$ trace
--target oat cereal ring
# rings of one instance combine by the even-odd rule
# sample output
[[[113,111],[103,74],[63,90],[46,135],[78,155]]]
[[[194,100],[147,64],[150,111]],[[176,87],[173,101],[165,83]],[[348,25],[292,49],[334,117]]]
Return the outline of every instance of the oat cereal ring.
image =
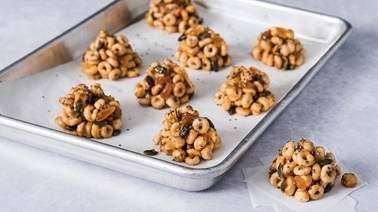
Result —
[[[283,183],[284,179],[279,177],[279,176],[278,172],[274,172],[270,177],[270,181],[271,185],[277,188],[280,188],[282,183]]]
[[[171,33],[178,32],[184,32],[188,27],[198,25],[196,24],[202,23],[202,18],[199,18],[198,13],[195,7],[190,0],[180,1],[160,0],[150,1],[149,8],[148,12],[145,15],[146,20],[149,25],[160,29],[165,30]]]
[[[58,99],[63,106],[62,110],[55,119],[55,122],[68,133],[74,135],[91,138],[108,138],[119,134],[122,123],[121,119],[122,111],[118,102],[113,97],[105,95],[99,84],[95,84],[89,89],[85,84],[80,84],[70,90],[66,97]]]
[[[286,195],[290,196],[294,195],[295,191],[296,191],[296,187],[293,176],[288,176],[290,177],[287,177],[283,183],[282,185],[281,183],[281,191],[285,193]]]
[[[279,69],[286,70],[292,70],[299,66],[303,65],[305,50],[299,40],[294,38],[294,32],[290,29],[286,29],[279,27],[273,27],[262,33],[258,36],[255,47],[251,50],[251,54],[255,59],[260,61],[268,66],[273,66]]]
[[[321,173],[320,178],[322,182],[328,183],[334,180],[336,176],[336,170],[334,165],[330,164],[323,166],[321,170]]]
[[[217,34],[209,28],[204,27],[200,25],[197,25],[186,30],[179,38],[179,45],[175,54],[175,59],[179,61],[184,67],[189,67],[196,70],[201,69],[208,71],[218,71],[221,67],[225,67],[231,64],[232,57],[228,53],[228,47],[225,41]]]
[[[184,162],[188,165],[197,165],[202,160],[211,160],[213,157],[213,151],[221,146],[221,140],[218,135],[212,122],[208,118],[200,116],[199,112],[193,109],[190,105],[186,105],[171,110],[165,113],[165,120],[162,122],[164,129],[158,132],[153,139],[154,144],[158,145],[162,151],[168,155],[172,155],[174,161],[180,162]]]
[[[301,150],[298,154],[295,162],[299,165],[302,166],[307,167],[313,165],[315,162],[315,160],[312,154],[307,150]]]
[[[111,80],[116,80],[120,78],[127,77],[135,77],[140,75],[139,71],[136,67],[142,63],[142,60],[137,53],[133,51],[131,46],[128,40],[125,36],[120,35],[116,36],[109,34],[106,30],[101,30],[98,34],[96,40],[91,43],[88,51],[83,55],[81,64],[82,68],[82,72],[88,76],[88,78],[96,80],[102,78],[108,78]]]
[[[302,202],[306,202],[310,200],[308,199],[310,199],[309,194],[307,190],[297,189],[294,195],[296,199]]]
[[[150,65],[146,71],[146,76],[143,81],[139,82],[135,85],[134,91],[134,95],[138,98],[138,102],[143,105],[151,105],[156,109],[161,109],[167,106],[173,108],[177,108],[181,104],[186,103],[191,97],[194,93],[194,86],[185,70],[177,64],[166,58],[165,58],[162,63],[154,62]]]
[[[311,173],[311,167],[307,167],[297,166],[293,169],[294,174],[297,175],[307,175]]]
[[[291,140],[287,142],[282,148],[282,156],[284,156],[287,160],[291,159],[293,154],[294,154],[295,148],[295,144],[293,140]]]
[[[321,168],[319,164],[317,163],[315,163],[312,167],[312,172],[311,170],[312,175],[312,179],[315,181],[320,179],[321,172]]]
[[[235,112],[243,116],[249,116],[250,114],[257,115],[268,110],[273,107],[274,103],[274,96],[268,89],[270,82],[268,76],[264,73],[253,67],[251,67],[248,69],[242,66],[234,66],[227,77],[225,83],[221,85],[219,90],[214,96],[214,100],[216,104],[222,106],[222,109],[229,112],[230,115],[234,114]],[[289,148],[291,149],[287,149],[288,153],[285,152],[285,154],[288,158],[289,151],[294,147]]]
[[[309,197],[313,200],[317,200],[321,198],[323,196],[324,192],[324,187],[318,184],[315,184],[311,186],[308,191]]]

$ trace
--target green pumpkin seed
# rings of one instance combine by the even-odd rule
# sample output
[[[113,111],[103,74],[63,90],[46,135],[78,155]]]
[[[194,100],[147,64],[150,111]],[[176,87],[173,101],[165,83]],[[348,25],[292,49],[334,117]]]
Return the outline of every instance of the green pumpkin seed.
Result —
[[[106,125],[111,125],[111,123],[107,121],[95,121],[92,123],[100,127],[104,127]]]
[[[283,178],[283,174],[282,171],[283,173],[282,168],[282,164],[279,164],[278,168],[278,172],[279,178]]]
[[[179,137],[183,139],[186,138],[190,131],[190,129],[193,127],[189,124],[185,124],[181,130],[179,135],[181,136]]]
[[[280,188],[281,192],[285,192],[285,188],[286,189],[288,185],[286,183],[282,183]]]
[[[154,79],[150,76],[146,76],[146,81],[151,87],[155,86],[155,84]]]
[[[216,73],[219,69],[217,61],[211,61],[211,70],[214,70]]]
[[[215,127],[213,123],[209,118],[205,117],[208,121],[211,128],[213,128],[215,131]]]
[[[198,36],[199,40],[203,40],[204,39],[209,38],[212,36],[207,32],[205,32],[203,33]]]
[[[145,150],[143,153],[147,155],[153,156],[158,154],[158,152],[154,149],[150,149],[152,150]]]
[[[327,193],[332,190],[333,187],[328,185],[324,188],[324,193]]]
[[[236,113],[235,108],[237,107],[233,106],[228,110],[229,115],[234,115]]]
[[[320,167],[321,166],[324,166],[332,163],[333,162],[332,159],[325,159],[319,162]]]
[[[119,130],[114,130],[113,132],[113,136],[118,136],[121,132],[121,130],[117,129]]]
[[[159,65],[155,67],[154,70],[156,72],[159,74],[167,74],[168,73],[168,69],[162,66]]]
[[[77,118],[80,116],[80,112],[75,110],[71,110],[73,111],[71,113],[72,117]]]
[[[76,101],[74,105],[74,110],[79,111],[82,109],[83,105],[83,103],[81,99],[80,99]]]
[[[76,131],[77,127],[77,125],[73,126],[67,126],[64,128],[70,131]]]
[[[295,65],[289,65],[289,69],[288,67],[289,70],[294,70],[295,69]]]
[[[178,39],[178,41],[182,41],[186,39],[186,35],[184,32]]]

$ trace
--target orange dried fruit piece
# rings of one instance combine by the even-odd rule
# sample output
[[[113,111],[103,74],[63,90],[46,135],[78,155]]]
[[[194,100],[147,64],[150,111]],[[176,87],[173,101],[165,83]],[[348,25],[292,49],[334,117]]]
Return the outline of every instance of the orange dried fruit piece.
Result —
[[[114,112],[116,108],[114,107],[109,107],[105,109],[98,112],[96,119],[96,121],[102,121],[106,119],[108,117]]]

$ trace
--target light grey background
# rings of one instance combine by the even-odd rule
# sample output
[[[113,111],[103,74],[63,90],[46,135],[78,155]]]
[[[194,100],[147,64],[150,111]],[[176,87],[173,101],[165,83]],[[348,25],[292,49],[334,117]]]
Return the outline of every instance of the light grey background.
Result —
[[[328,146],[348,168],[370,184],[350,195],[359,202],[357,206],[357,211],[371,211],[375,209],[378,186],[376,178],[378,174],[378,161],[376,156],[378,149],[378,43],[377,39],[378,1],[367,1],[351,2],[340,0],[331,1],[327,0],[310,1],[290,0],[272,2],[340,17],[350,22],[354,29],[349,38],[325,65],[297,98],[281,114],[218,184],[207,190],[199,192],[187,192],[174,189],[41,150],[15,142],[0,138],[0,211],[136,211],[259,211],[272,209],[254,209],[250,201],[246,185],[243,181],[242,169],[259,165],[258,158],[276,154],[277,149],[288,139],[308,138],[317,144]],[[12,1],[0,0],[0,69],[4,68],[76,24],[96,11],[108,4],[110,0],[62,1],[22,0]]]

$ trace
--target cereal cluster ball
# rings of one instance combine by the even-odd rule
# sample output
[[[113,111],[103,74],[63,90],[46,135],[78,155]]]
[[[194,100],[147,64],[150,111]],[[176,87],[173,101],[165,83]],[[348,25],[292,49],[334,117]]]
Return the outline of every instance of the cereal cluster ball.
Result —
[[[122,110],[118,101],[117,101],[111,96],[105,95],[99,83],[92,85],[90,89],[84,84],[80,84],[70,90],[66,96],[59,99],[59,101],[64,107],[54,121],[67,133],[89,138],[107,138],[118,135],[121,131],[120,129],[122,125]]]
[[[346,173],[342,176],[341,181],[342,185],[344,185],[346,187],[353,188],[357,185],[358,181],[358,177],[352,173]]]
[[[196,70],[201,69],[208,71],[218,71],[221,67],[225,67],[230,65],[232,61],[232,57],[228,53],[228,46],[224,40],[217,34],[209,28],[204,27],[198,24],[197,26],[190,28],[183,33],[179,38],[180,43],[174,56],[176,60],[180,62],[182,66],[191,68]]]
[[[81,64],[82,68],[82,72],[88,76],[91,79],[109,78],[111,80],[116,80],[120,78],[127,77],[137,77],[140,73],[137,67],[142,64],[142,60],[137,53],[133,51],[128,39],[125,36],[121,35],[116,36],[108,34],[108,32],[102,29],[98,34],[95,40],[89,45],[89,50],[84,53]]]
[[[341,171],[339,166],[336,163],[336,159],[334,154],[330,152],[326,152],[322,146],[316,146],[309,140],[299,139],[296,146],[294,141],[290,140],[279,150],[279,155],[272,163],[270,167],[269,176],[271,185],[282,190],[281,191],[289,196],[293,196],[298,200],[302,202],[306,202],[310,200],[317,200],[321,198],[323,194],[331,190],[335,184],[335,178],[340,175]]]
[[[243,116],[256,115],[269,110],[274,104],[274,95],[268,90],[270,83],[269,76],[268,78],[267,74],[253,67],[251,67],[248,69],[242,66],[234,66],[229,74],[226,79],[226,82],[220,86],[220,88],[214,96],[214,100],[217,104],[221,106],[224,111],[228,111],[232,116],[235,112]]]
[[[150,105],[156,109],[161,109],[166,106],[173,108],[177,108],[181,104],[187,103],[194,93],[194,86],[188,76],[187,72],[181,67],[167,58],[165,58],[161,64],[158,62],[153,62],[148,68],[146,72],[146,76],[142,81],[137,83],[134,90],[134,95],[138,98],[138,102],[143,105]]]
[[[159,146],[161,151],[167,155],[172,156],[174,161],[180,162],[184,162],[189,165],[197,165],[202,160],[208,160],[212,159],[213,151],[221,146],[221,140],[217,133],[213,124],[207,117],[201,117],[198,111],[193,109],[189,104],[176,109],[172,109],[165,114],[165,120],[161,123],[164,125],[164,129],[160,130],[153,139],[154,143]]]
[[[256,46],[252,49],[251,53],[254,58],[260,61],[264,64],[268,66],[273,66],[279,69],[288,70],[292,70],[299,66],[303,64],[304,58],[305,50],[299,40],[294,38],[294,34],[293,30],[289,29],[285,29],[280,27],[274,27],[262,33],[258,36]]]
[[[183,32],[190,27],[196,26],[202,22],[202,18],[199,18],[197,10],[195,6],[191,2],[191,0],[152,0],[150,3],[148,12],[146,13],[145,17],[148,24],[159,29],[167,31],[172,33],[177,32]]]

